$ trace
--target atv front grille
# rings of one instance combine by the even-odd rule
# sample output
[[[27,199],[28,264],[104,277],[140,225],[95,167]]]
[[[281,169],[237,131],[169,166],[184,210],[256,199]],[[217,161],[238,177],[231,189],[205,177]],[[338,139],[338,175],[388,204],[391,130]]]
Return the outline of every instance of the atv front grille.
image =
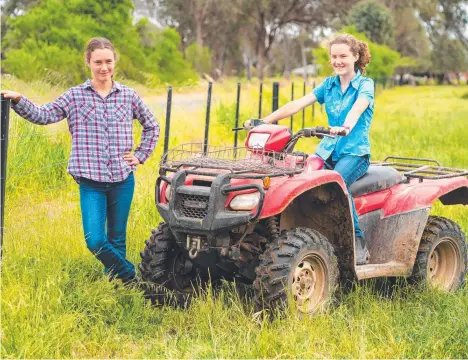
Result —
[[[190,218],[204,219],[208,212],[208,205],[209,197],[207,196],[186,194],[179,194],[180,198],[179,207],[179,211],[182,216]]]

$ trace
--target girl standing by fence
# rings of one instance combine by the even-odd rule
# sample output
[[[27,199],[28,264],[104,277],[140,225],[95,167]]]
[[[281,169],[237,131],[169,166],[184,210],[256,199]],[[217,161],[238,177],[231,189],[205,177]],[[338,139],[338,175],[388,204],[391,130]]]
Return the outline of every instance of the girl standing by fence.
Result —
[[[133,173],[138,165],[144,163],[154,150],[159,134],[159,126],[155,118],[134,90],[113,80],[114,69],[117,58],[117,54],[111,42],[104,38],[91,38],[85,47],[85,61],[92,74],[92,79],[67,91],[54,102],[38,107],[21,94],[13,91],[2,91],[3,97],[12,99],[12,108],[18,115],[35,124],[44,125],[55,123],[67,118],[69,130],[72,137],[72,148],[67,170],[79,184],[81,212],[86,243],[89,250],[103,263],[106,273],[112,278],[116,277],[127,283],[135,280],[135,266],[126,259],[126,228],[135,185]],[[133,153],[133,119],[137,119],[143,127],[141,142]]]

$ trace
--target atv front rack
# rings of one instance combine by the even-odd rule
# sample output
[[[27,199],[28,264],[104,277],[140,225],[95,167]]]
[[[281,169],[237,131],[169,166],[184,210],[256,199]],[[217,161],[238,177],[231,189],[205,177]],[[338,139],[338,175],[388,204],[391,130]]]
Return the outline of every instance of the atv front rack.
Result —
[[[266,151],[262,148],[229,147],[206,145],[202,143],[188,143],[179,146],[168,151],[163,157],[160,164],[160,172],[162,176],[167,172],[176,172],[183,169],[192,174],[211,175],[217,175],[221,172],[215,170],[224,170],[234,175],[234,177],[253,178],[258,178],[282,176],[291,176],[302,171],[307,155],[305,154]]]
[[[412,178],[417,178],[421,182],[424,180],[435,180],[451,178],[463,176],[468,176],[468,170],[455,168],[443,167],[438,161],[433,159],[390,156],[389,156],[379,163],[379,161],[371,162],[372,166],[387,166],[392,167],[399,171],[408,181]],[[404,162],[397,161],[399,160],[404,161]],[[392,160],[398,160],[396,161],[390,161]],[[411,162],[415,160],[415,163]]]

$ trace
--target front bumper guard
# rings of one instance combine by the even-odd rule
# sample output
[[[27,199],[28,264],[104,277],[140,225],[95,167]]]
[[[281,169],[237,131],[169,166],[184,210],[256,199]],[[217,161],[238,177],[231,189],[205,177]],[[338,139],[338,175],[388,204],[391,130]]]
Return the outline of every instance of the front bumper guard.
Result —
[[[157,208],[161,216],[168,224],[180,244],[185,244],[188,235],[201,235],[205,237],[208,245],[219,247],[224,247],[229,246],[229,237],[228,233],[231,229],[251,223],[258,219],[261,213],[265,197],[265,192],[261,185],[255,184],[250,184],[235,186],[231,186],[230,182],[232,175],[231,173],[217,175],[210,187],[194,186],[185,186],[185,181],[188,174],[194,173],[188,170],[178,172],[170,179],[162,175],[157,179],[156,186],[156,202]],[[251,190],[251,189],[259,191],[260,197],[255,213],[245,211],[230,211],[225,208],[225,204],[229,193],[238,191]],[[207,215],[202,219],[186,217],[182,215],[178,209],[181,206],[180,201],[181,194],[200,195],[208,197]],[[160,188],[162,180],[171,185],[171,196],[168,204],[162,204],[160,200]]]

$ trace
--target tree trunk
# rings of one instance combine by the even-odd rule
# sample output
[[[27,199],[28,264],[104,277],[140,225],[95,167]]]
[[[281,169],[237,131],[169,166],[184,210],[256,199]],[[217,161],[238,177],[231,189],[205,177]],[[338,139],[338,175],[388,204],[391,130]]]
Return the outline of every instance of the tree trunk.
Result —
[[[264,50],[263,46],[261,46],[257,54],[257,77],[262,81],[264,77],[264,58],[265,58],[264,54]]]
[[[301,45],[301,49],[302,63],[304,73],[303,74],[304,80],[307,84],[308,80],[307,67],[306,69],[307,63],[305,51],[306,51],[303,40],[300,44]]]
[[[200,50],[202,49],[203,45],[203,31],[202,20],[198,17],[200,16],[196,16],[196,33],[197,43]]]
[[[291,71],[291,65],[289,44],[289,40],[287,36],[284,36],[283,40],[284,48],[284,62],[285,60],[284,67],[284,75],[288,80],[290,79]]]

